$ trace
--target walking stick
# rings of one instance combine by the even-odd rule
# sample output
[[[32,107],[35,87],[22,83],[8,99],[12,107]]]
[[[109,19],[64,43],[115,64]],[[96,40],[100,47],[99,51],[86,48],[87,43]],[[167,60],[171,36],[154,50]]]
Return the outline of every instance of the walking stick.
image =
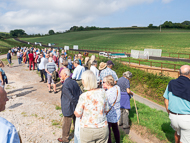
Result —
[[[133,96],[135,106],[137,117],[138,124],[139,124],[139,120],[137,108],[136,103],[134,96],[133,94],[132,98]]]

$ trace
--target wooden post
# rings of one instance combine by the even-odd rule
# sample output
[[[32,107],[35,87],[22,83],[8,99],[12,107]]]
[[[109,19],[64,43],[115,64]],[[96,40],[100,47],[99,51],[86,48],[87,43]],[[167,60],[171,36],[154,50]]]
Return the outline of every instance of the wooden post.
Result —
[[[178,60],[179,58],[179,52],[178,54]]]
[[[162,69],[162,63],[161,63],[161,69]],[[162,70],[161,70],[162,71]],[[162,73],[162,72],[161,73]]]
[[[150,65],[152,68],[152,62],[151,60]]]

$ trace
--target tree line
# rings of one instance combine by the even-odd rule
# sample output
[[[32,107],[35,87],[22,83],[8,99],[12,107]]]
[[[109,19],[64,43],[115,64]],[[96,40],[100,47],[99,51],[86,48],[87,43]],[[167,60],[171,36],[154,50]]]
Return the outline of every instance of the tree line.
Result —
[[[39,34],[41,33],[35,34],[27,34],[23,29],[19,29],[11,30],[10,33],[0,33],[0,39],[8,38],[23,37],[34,37],[47,36],[57,34],[61,34],[66,32],[81,31],[99,30],[121,30],[134,29],[134,28],[138,29],[138,28],[142,29],[151,28],[149,29],[155,28],[159,28],[160,26],[154,26],[153,24],[149,24],[149,26],[147,27],[140,27],[134,26],[130,27],[112,28],[106,27],[102,28],[94,26],[89,27],[89,26],[84,27],[82,26],[73,26],[68,30],[66,30],[62,32],[55,32],[53,29],[49,30],[47,34]],[[185,21],[181,23],[173,23],[170,21],[165,21],[161,26],[163,28],[169,28],[186,29],[190,29],[190,21]]]
[[[164,28],[171,28],[186,29],[190,29],[190,21],[185,21],[181,23],[174,23],[170,21],[165,21],[162,25],[161,23],[161,27]],[[149,24],[148,28],[159,28],[159,26],[154,26],[153,24]]]

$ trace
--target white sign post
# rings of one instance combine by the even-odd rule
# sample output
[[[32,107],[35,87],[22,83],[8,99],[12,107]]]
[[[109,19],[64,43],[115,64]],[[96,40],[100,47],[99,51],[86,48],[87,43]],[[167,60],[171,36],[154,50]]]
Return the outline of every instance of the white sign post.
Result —
[[[78,45],[73,45],[73,49],[76,50],[78,50]]]

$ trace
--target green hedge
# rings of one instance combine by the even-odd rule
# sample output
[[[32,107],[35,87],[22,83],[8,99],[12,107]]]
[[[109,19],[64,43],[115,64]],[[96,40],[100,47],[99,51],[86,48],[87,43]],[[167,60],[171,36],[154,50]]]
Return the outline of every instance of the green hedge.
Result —
[[[157,101],[159,104],[163,104],[163,96],[165,90],[167,86],[167,85],[172,78],[164,76],[165,75],[157,75],[150,73],[148,73],[139,69],[132,68],[126,65],[121,64],[118,60],[111,60],[113,61],[115,65],[114,65],[113,69],[117,74],[118,78],[122,76],[124,72],[129,71],[133,74],[133,76],[130,82],[132,90],[137,91],[144,94],[152,99]],[[106,58],[101,58],[97,61],[100,63],[101,62],[106,62],[109,60]],[[162,103],[160,103],[161,101]]]

